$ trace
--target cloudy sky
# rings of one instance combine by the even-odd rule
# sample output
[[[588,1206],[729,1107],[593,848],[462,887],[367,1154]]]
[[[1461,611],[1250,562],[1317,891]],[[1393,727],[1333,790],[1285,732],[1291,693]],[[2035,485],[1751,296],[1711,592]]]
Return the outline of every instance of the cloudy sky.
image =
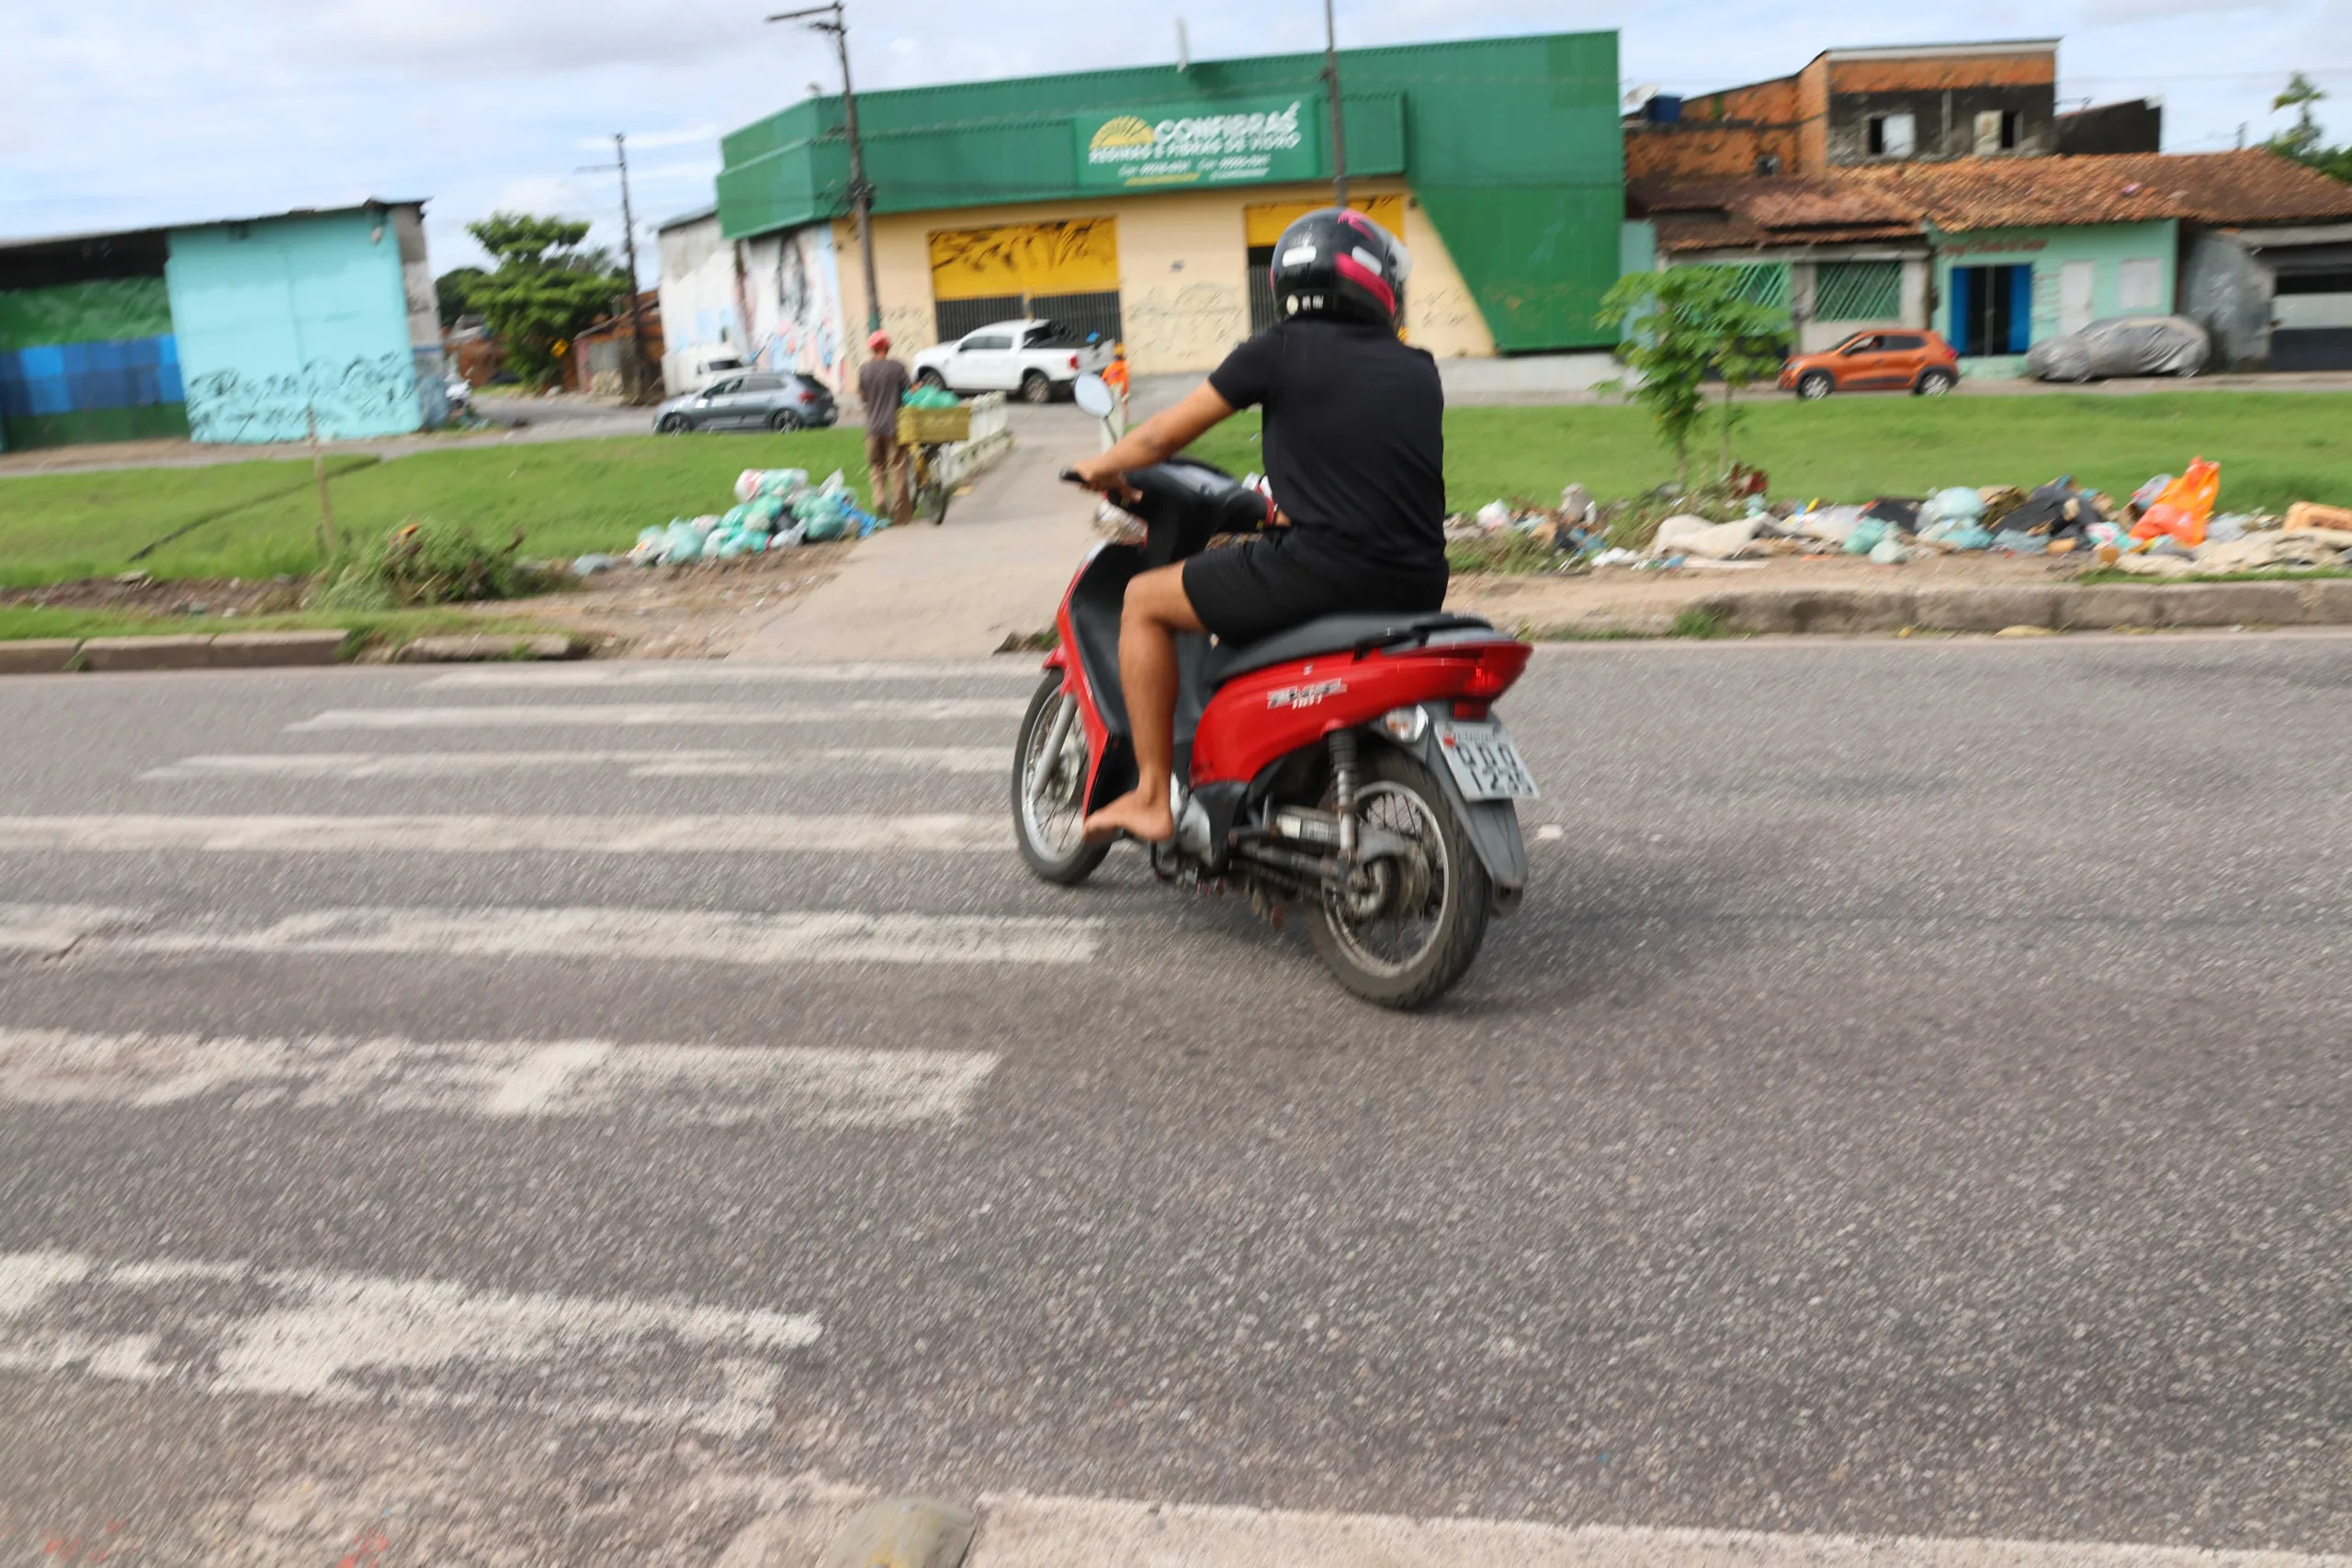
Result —
[[[611,131],[629,132],[643,273],[651,283],[650,224],[709,200],[718,135],[837,79],[827,41],[797,28],[762,26],[762,0],[87,0],[70,5],[0,2],[0,238],[147,225],[382,197],[426,197],[435,269],[479,259],[463,224],[502,207],[594,219],[600,242],[619,240],[617,182],[582,166],[609,162]],[[1951,30],[1924,39],[1916,10],[1790,0],[1338,0],[1343,45],[1613,27],[1621,32],[1623,84],[1691,92],[1788,73],[1825,46],[2063,34],[2061,98],[2163,97],[2168,152],[2211,151],[2264,136],[2285,121],[2267,107],[2290,69],[2304,69],[2335,96],[2320,115],[2338,141],[2352,139],[2352,0],[1984,0],[1952,11]],[[1099,0],[851,0],[853,65],[864,88],[1169,62],[1181,13],[1196,59],[1319,48],[1322,18],[1314,0],[1182,0],[1167,11]]]

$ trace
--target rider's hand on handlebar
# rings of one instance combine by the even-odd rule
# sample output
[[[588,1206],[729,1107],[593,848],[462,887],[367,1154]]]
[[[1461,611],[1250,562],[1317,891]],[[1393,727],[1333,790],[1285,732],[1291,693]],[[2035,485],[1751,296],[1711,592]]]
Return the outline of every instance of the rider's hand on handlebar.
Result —
[[[1064,477],[1073,482],[1100,492],[1114,500],[1134,499],[1139,492],[1127,483],[1124,470],[1106,467],[1100,457],[1080,461],[1064,471]]]

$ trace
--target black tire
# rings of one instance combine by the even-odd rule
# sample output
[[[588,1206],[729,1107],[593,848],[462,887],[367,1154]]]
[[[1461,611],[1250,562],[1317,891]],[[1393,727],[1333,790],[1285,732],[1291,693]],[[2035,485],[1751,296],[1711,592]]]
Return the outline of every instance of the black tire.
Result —
[[[694,429],[693,422],[684,413],[673,412],[664,415],[658,423],[656,428],[658,434],[676,434],[690,432]]]
[[[1815,370],[1803,373],[1796,382],[1795,394],[1802,400],[1817,400],[1829,395],[1835,389],[1834,378],[1826,372]]]
[[[1019,394],[1023,402],[1033,405],[1043,405],[1052,401],[1054,386],[1044,373],[1033,370],[1024,374],[1020,384]]]
[[[1410,835],[1427,841],[1431,824],[1445,861],[1442,868],[1432,867],[1420,917],[1434,904],[1437,911],[1428,934],[1408,953],[1385,962],[1369,949],[1365,935],[1340,913],[1329,892],[1317,899],[1307,924],[1310,942],[1343,987],[1359,998],[1394,1010],[1415,1010],[1441,997],[1462,978],[1477,956],[1493,904],[1492,884],[1464,828],[1435,777],[1418,760],[1381,743],[1365,743],[1359,797],[1368,824],[1403,830],[1391,816],[1419,818],[1420,831]],[[1400,814],[1385,808],[1389,800],[1410,803]],[[1336,804],[1327,792],[1325,807]]]
[[[1040,842],[1030,807],[1029,776],[1032,752],[1043,747],[1064,689],[1064,678],[1059,671],[1048,671],[1032,699],[1019,730],[1011,781],[1011,805],[1022,859],[1040,879],[1064,886],[1081,884],[1109,854],[1109,843],[1088,844],[1075,837],[1077,821],[1083,818],[1085,784],[1085,742],[1080,722],[1075,715],[1062,751],[1071,775],[1058,785],[1057,806],[1070,816],[1070,843]]]
[[[928,516],[933,525],[944,525],[953,494],[952,487],[943,484],[935,484],[928,488],[922,499],[921,513]]]
[[[1952,389],[1956,380],[1951,372],[1939,367],[1932,367],[1921,372],[1914,389],[1917,396],[1944,396]]]
[[[788,433],[797,431],[804,427],[804,421],[797,412],[787,409],[779,409],[770,414],[766,423],[768,430],[777,433]]]
[[[935,389],[945,389],[945,383],[943,376],[936,368],[925,367],[917,374],[916,380],[919,385]]]

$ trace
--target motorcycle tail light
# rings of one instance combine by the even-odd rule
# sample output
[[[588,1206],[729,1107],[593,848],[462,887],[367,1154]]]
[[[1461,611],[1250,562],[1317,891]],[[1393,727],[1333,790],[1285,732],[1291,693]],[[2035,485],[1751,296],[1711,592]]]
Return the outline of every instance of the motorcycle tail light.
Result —
[[[1461,694],[1469,698],[1489,700],[1503,694],[1515,681],[1524,667],[1531,649],[1522,643],[1511,641],[1490,644],[1480,650],[1476,664],[1464,680]]]
[[[1490,705],[1484,701],[1455,700],[1452,705],[1452,715],[1454,719],[1467,721],[1483,721],[1488,716]]]
[[[1069,357],[1069,367],[1075,372],[1080,368],[1080,356],[1074,354]]]

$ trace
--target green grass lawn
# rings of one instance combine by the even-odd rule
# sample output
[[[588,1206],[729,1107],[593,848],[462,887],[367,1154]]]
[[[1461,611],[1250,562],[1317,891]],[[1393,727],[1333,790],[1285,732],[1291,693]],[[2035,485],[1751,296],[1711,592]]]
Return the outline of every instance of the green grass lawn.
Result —
[[[1810,405],[1781,399],[1748,404],[1734,450],[1770,474],[1772,496],[1863,501],[1876,494],[1920,495],[1947,484],[2038,484],[2064,473],[2119,495],[2202,454],[2222,463],[2223,510],[2280,510],[2293,499],[2352,502],[2352,397],[2332,394],[2203,392],[1945,398],[1840,396]],[[332,489],[339,526],[348,535],[388,530],[418,514],[465,521],[492,542],[524,531],[526,555],[554,558],[628,548],[641,527],[728,507],[736,473],[746,468],[803,467],[819,478],[839,467],[870,501],[859,432],[838,429],[797,434],[629,438],[435,450],[393,460],[337,457]],[[192,522],[199,525],[137,564],[161,577],[265,578],[315,570],[317,511],[307,461],[0,479],[0,587],[114,574],[128,569],[131,551]],[[1447,415],[1449,505],[1466,512],[1498,497],[1548,503],[1572,480],[1602,498],[1637,494],[1671,477],[1671,466],[1638,408],[1583,405],[1538,408],[1461,408]],[[1255,415],[1243,415],[1199,443],[1200,455],[1240,472],[1260,467]]]
[[[206,635],[232,632],[334,628],[355,634],[346,651],[364,646],[398,647],[417,637],[445,633],[525,634],[549,629],[523,616],[487,616],[451,607],[376,612],[300,612],[243,616],[136,615],[107,611],[35,606],[0,606],[0,641],[148,635]]]
[[[2281,511],[2294,499],[2352,503],[2352,397],[2329,393],[2195,392],[2120,396],[2100,394],[1920,399],[1905,396],[1849,396],[1804,405],[1791,400],[1745,403],[1733,451],[1770,475],[1772,497],[1860,502],[1880,494],[1918,496],[1949,485],[2013,484],[2028,489],[2064,474],[2120,497],[2157,473],[2176,473],[2199,454],[2221,463],[2223,511]],[[1673,477],[1671,458],[1655,441],[1646,414],[1630,407],[1578,405],[1535,408],[1463,407],[1447,414],[1446,475],[1449,508],[1465,513],[1498,497],[1555,504],[1563,485],[1579,481],[1600,499],[1640,493]],[[1240,473],[1261,466],[1255,415],[1244,415],[1196,443],[1197,455]],[[1717,439],[1712,420],[1694,454],[1693,474],[1711,468]]]
[[[424,453],[387,461],[345,458],[330,487],[338,528],[348,536],[388,530],[418,514],[463,520],[487,539],[502,543],[519,528],[526,556],[561,557],[628,548],[641,527],[731,507],[734,478],[745,468],[806,468],[816,479],[840,468],[863,499],[869,497],[860,431],[838,429],[786,434],[656,436],[467,448]],[[0,479],[0,586],[17,586],[122,572],[132,550],[198,517],[211,518],[137,564],[157,576],[257,579],[315,570],[318,510],[308,461]]]
[[[312,465],[305,461],[263,461],[208,467],[0,478],[0,586],[23,586],[117,573],[130,569],[132,553],[193,523],[190,543],[213,532],[234,538],[234,519],[271,499],[292,498],[308,502],[316,518]],[[377,463],[371,456],[328,458],[332,484]],[[141,560],[138,566],[153,570],[153,560]]]

